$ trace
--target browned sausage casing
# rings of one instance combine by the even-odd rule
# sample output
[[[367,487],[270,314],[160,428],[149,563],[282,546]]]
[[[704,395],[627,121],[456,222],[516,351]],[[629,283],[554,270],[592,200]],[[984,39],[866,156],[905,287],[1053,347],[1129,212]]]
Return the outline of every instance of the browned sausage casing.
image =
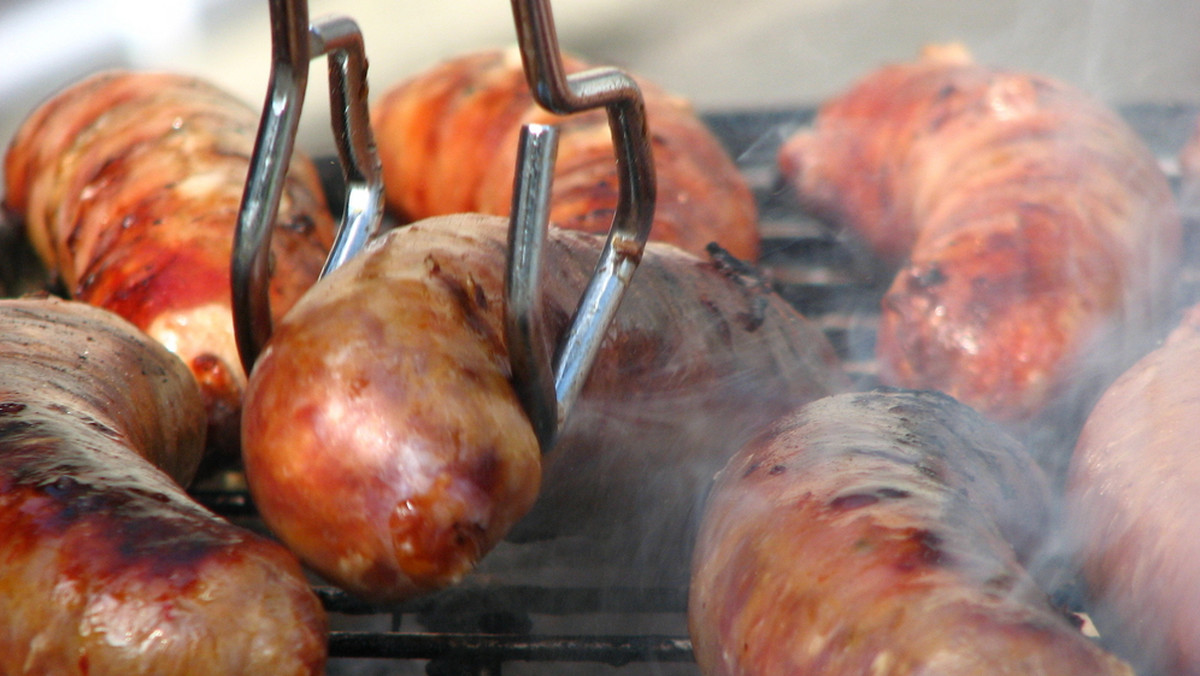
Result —
[[[532,427],[511,384],[502,313],[508,220],[495,216],[461,215],[429,219],[392,232],[314,287],[279,324],[249,379],[243,419],[243,446],[248,483],[264,520],[305,562],[337,584],[369,598],[402,598],[456,582],[522,518],[538,498],[543,465]],[[658,517],[677,537],[733,440],[792,404],[845,388],[847,381],[825,336],[782,300],[723,267],[653,242],[647,249],[574,414],[545,468],[546,505],[520,525],[552,534],[612,522],[634,534],[648,517],[634,508],[658,503],[667,511]],[[545,311],[553,341],[562,334],[598,256],[602,237],[552,228],[546,252]],[[686,552],[673,562],[687,572]]]
[[[558,124],[561,130],[549,220],[561,227],[599,233],[609,230],[619,183],[607,115],[601,109],[563,118],[549,114],[536,105],[526,83],[517,50],[471,53],[442,63],[387,90],[371,111],[383,168],[388,204],[412,221],[435,215],[474,212],[502,215],[509,214],[520,127],[526,123]],[[686,102],[643,80],[638,80],[645,104],[658,181],[658,198],[651,236],[702,256],[708,243],[715,241],[739,258],[754,260],[758,254],[757,208],[749,188],[726,151]],[[583,70],[586,64],[567,57],[567,71]]]
[[[1101,633],[1148,674],[1200,674],[1200,638],[1195,629],[1200,610],[1200,540],[1194,534],[1200,519],[1200,474],[1195,440],[1200,437],[1200,381],[1194,375],[1200,361],[1200,308],[1193,308],[1162,345],[1139,361],[1106,390],[1084,426],[1071,463],[1068,490],[1069,513],[1091,599],[1093,615]]]
[[[71,297],[117,312],[179,355],[190,367],[202,387],[211,421],[210,444],[237,444],[237,414],[245,381],[233,334],[229,272],[236,220],[258,123],[258,112],[207,82],[177,74],[107,71],[77,82],[41,105],[27,118],[11,144],[5,161],[6,207],[24,217],[28,235],[46,266],[59,276]],[[272,243],[271,305],[280,315],[317,278],[332,238],[333,227],[314,167],[298,155],[286,181]]]
[[[973,411],[945,395],[936,392],[880,391],[826,397],[782,418],[735,455],[716,480],[695,551],[688,619],[697,661],[705,675],[1010,674],[1133,674],[1127,665],[1101,650],[1052,605],[1027,572],[1048,524],[1050,495],[1047,481],[1025,448]]]
[[[180,359],[115,315],[87,304],[49,299],[0,301],[0,533],[0,674],[154,675],[320,674],[325,662],[326,619],[295,558],[279,545],[230,524],[197,505],[180,487],[196,470],[204,445],[205,415],[197,385]]]
[[[1181,230],[1175,198],[1151,151],[1118,116],[1073,87],[1036,75],[991,69],[973,63],[963,50],[953,47],[929,48],[920,60],[879,69],[821,108],[814,129],[800,131],[781,148],[780,163],[804,204],[853,228],[886,259],[904,262],[882,302],[877,349],[881,377],[886,384],[943,390],[997,420],[1021,422],[1037,418],[1056,400],[1100,370],[1105,383],[1146,349],[1145,334],[1154,332],[1169,308],[1168,284],[1178,263]]]

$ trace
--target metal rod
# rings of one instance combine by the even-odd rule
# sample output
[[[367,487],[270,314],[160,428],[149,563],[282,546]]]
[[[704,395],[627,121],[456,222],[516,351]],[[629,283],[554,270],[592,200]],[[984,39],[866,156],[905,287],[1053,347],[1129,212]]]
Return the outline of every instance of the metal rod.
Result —
[[[232,302],[235,335],[243,366],[248,373],[271,334],[269,254],[272,225],[277,215],[283,188],[283,179],[290,163],[307,86],[309,62],[316,56],[329,55],[329,81],[333,132],[347,187],[344,210],[321,276],[327,274],[353,256],[378,229],[383,211],[382,171],[370,127],[366,78],[367,65],[361,32],[351,19],[335,16],[310,25],[305,0],[270,0],[272,56],[269,84],[237,222],[231,267]]]
[[[268,96],[265,101],[237,221],[231,268],[232,304],[236,342],[247,373],[271,332],[271,321],[268,292],[269,282],[269,245],[271,224],[277,213],[283,187],[282,178],[290,161],[307,83],[309,55],[307,3],[287,0],[269,0],[272,54]]]
[[[511,0],[524,69],[532,93],[540,105],[555,114],[569,114],[602,107],[607,111],[614,146],[619,183],[618,201],[606,243],[567,332],[554,357],[553,385],[522,383],[520,394],[546,452],[553,446],[553,435],[563,427],[586,381],[606,331],[638,265],[653,222],[657,185],[642,96],[634,78],[615,68],[603,68],[567,75],[562,61],[549,0]],[[529,324],[527,329],[515,332],[509,350],[514,372],[520,378],[550,379],[537,366],[543,346],[530,341],[536,336],[546,334],[540,304],[530,310],[527,298],[508,304],[507,312],[521,311],[524,316],[507,320]],[[538,229],[524,221],[534,215],[514,211],[509,244],[540,248],[541,242],[533,240]],[[529,152],[522,152],[517,171],[517,179],[528,178],[523,162],[529,161]],[[554,408],[542,401],[549,386],[556,392]],[[549,181],[529,188],[546,191],[548,199]],[[527,272],[532,278],[524,284],[542,284],[535,274]],[[513,270],[510,247],[510,277],[521,272]],[[543,232],[547,217],[541,216]],[[511,288],[525,288],[520,283]]]
[[[326,54],[328,62],[331,118],[336,147],[346,181],[346,196],[344,210],[337,236],[321,273],[322,277],[336,269],[356,254],[369,239],[377,233],[383,212],[383,191],[382,170],[370,124],[365,50],[361,32],[356,23],[346,17],[324,19],[311,27],[311,43],[312,54]]]
[[[558,128],[551,125],[529,124],[521,129],[511,212],[506,277],[506,343],[523,347],[509,352],[514,384],[530,418],[542,448],[550,447],[557,429],[558,411],[554,369],[545,323],[541,320],[543,249],[548,226],[549,199],[558,142]]]

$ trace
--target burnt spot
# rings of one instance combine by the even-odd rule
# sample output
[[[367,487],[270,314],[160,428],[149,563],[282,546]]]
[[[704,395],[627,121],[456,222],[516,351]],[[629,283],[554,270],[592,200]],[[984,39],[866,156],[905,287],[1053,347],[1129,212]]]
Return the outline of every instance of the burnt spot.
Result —
[[[949,98],[959,91],[956,83],[947,83],[939,89],[935,96],[936,100],[943,101]]]
[[[738,313],[737,318],[742,324],[743,329],[749,333],[754,331],[761,327],[765,320],[768,304],[766,298],[762,296],[757,296],[751,299],[749,309],[745,312]]]
[[[924,568],[947,566],[951,564],[951,557],[944,549],[944,542],[942,537],[935,532],[925,529],[912,529],[903,542],[895,562],[895,566],[902,571],[908,572]]]
[[[1016,580],[1012,575],[1006,574],[1000,574],[988,579],[984,583],[984,587],[987,593],[992,596],[998,598],[1004,598],[1010,596],[1016,585]]]
[[[483,293],[479,285],[469,278],[466,283],[458,277],[442,274],[440,266],[432,260],[429,271],[451,298],[454,305],[459,311],[466,325],[474,332],[481,336],[491,345],[503,345],[502,341],[484,314],[487,308],[486,296],[480,303],[480,298]]]
[[[915,267],[909,271],[907,285],[909,290],[915,292],[927,290],[944,284],[948,278],[938,263],[933,263],[924,268]]]
[[[728,279],[743,287],[767,291],[771,289],[770,282],[761,269],[750,263],[736,257],[727,250],[715,242],[711,242],[706,245],[706,250],[715,269]]]
[[[768,472],[772,476],[778,476],[786,472],[787,468],[781,464],[777,464],[772,466]]]
[[[879,503],[879,499],[874,493],[855,493],[853,494],[839,496],[831,501],[829,505],[832,509],[840,511],[847,511],[873,505]]]
[[[26,434],[35,428],[36,424],[32,421],[26,420],[9,420],[0,423],[0,439]]]
[[[835,510],[842,511],[852,510],[877,504],[882,501],[904,499],[910,497],[911,493],[904,490],[885,487],[868,492],[857,492],[838,496],[829,502],[829,507]]]
[[[925,463],[917,462],[914,466],[917,472],[926,477],[940,483],[945,483],[945,479],[941,472],[937,468]]]
[[[10,415],[22,412],[27,408],[26,404],[17,402],[0,402],[0,415]]]

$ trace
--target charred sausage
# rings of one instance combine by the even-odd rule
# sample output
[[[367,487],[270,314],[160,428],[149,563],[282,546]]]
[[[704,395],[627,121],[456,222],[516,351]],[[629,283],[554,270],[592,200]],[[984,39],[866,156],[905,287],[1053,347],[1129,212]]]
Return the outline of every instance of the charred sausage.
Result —
[[[509,214],[520,127],[528,122],[557,123],[561,130],[549,220],[561,227],[599,233],[608,232],[617,199],[618,180],[608,119],[602,110],[562,118],[547,113],[537,105],[528,89],[518,52],[499,50],[467,54],[440,64],[387,90],[374,104],[372,113],[389,205],[407,219],[414,220],[436,215],[473,212],[503,215]],[[757,210],[754,198],[731,158],[686,102],[640,79],[658,178],[658,197],[651,237],[702,255],[712,240],[739,258],[751,260],[758,256]],[[584,62],[566,57],[568,72],[586,68]]]
[[[118,316],[88,304],[51,299],[21,299],[0,301],[0,527],[4,543],[0,557],[0,674],[143,675],[320,674],[325,662],[326,617],[294,557],[280,545],[228,523],[198,505],[179,487],[195,472],[204,448],[205,415],[198,387],[181,360]]]
[[[880,68],[822,107],[813,129],[801,129],[780,149],[779,162],[801,202],[811,210],[853,228],[882,256],[901,266],[882,302],[876,353],[882,382],[892,385],[943,390],[997,420],[1021,425],[1059,407],[1075,415],[1075,430],[1095,397],[1088,398],[1148,348],[1147,338],[1159,336],[1171,304],[1168,284],[1179,261],[1180,217],[1169,184],[1151,152],[1120,117],[1075,88],[1037,75],[978,66],[960,47],[929,48],[920,60]],[[1058,406],[1071,399],[1087,401],[1077,406]]]
[[[237,441],[237,418],[244,378],[233,334],[229,272],[236,219],[258,124],[258,112],[209,83],[179,74],[106,71],[69,86],[33,111],[13,138],[5,161],[6,207],[24,218],[27,234],[46,267],[56,274],[71,297],[115,311],[177,353],[191,368],[202,388],[212,423],[209,436],[211,445],[228,448]],[[287,180],[272,241],[272,306],[281,313],[316,279],[332,238],[333,224],[313,165],[297,154]]]
[[[1148,674],[1200,674],[1200,640],[1195,631],[1196,615],[1200,606],[1200,571],[1195,567],[1200,545],[1191,534],[1200,517],[1200,470],[1196,465],[1195,440],[1200,432],[1196,411],[1200,388],[1193,371],[1200,358],[1200,308],[1193,308],[1160,347],[1140,360],[1105,391],[1084,426],[1072,459],[1067,491],[1070,520],[1090,598],[1092,615],[1103,636],[1110,637],[1115,648]]]
[[[370,598],[404,598],[456,582],[519,521],[529,538],[611,523],[630,534],[643,532],[649,515],[639,509],[660,504],[667,512],[653,515],[670,533],[682,530],[732,440],[790,405],[848,387],[846,378],[825,335],[778,297],[729,268],[654,242],[648,248],[569,423],[543,469],[535,434],[511,384],[502,317],[507,220],[496,216],[459,215],[429,219],[391,232],[312,289],[278,325],[250,376],[243,413],[243,452],[249,488],[267,525],[309,565],[340,586]],[[552,341],[562,334],[597,259],[602,237],[552,228],[546,255],[545,311]],[[670,563],[687,571],[686,551]],[[547,493],[530,516],[543,479]]]
[[[972,410],[939,392],[876,391],[827,397],[781,418],[735,455],[719,476],[708,503],[695,553],[689,603],[689,625],[698,664],[705,675],[838,674],[1133,674],[1128,666],[1099,648],[1049,602],[1026,569],[1038,553],[1049,516],[1050,486],[1024,447]]]

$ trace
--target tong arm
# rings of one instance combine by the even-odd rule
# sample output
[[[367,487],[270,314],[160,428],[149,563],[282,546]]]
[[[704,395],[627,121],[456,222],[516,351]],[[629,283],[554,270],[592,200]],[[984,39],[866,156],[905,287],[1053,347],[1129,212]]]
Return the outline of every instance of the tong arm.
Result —
[[[367,65],[361,32],[352,19],[341,17],[326,18],[310,26],[305,0],[271,0],[272,62],[269,85],[237,221],[231,268],[232,301],[235,335],[243,366],[248,373],[271,333],[269,290],[269,258],[271,226],[278,212],[285,174],[291,159],[308,80],[309,63],[315,56],[328,55],[333,134],[346,181],[347,191],[343,215],[321,275],[327,274],[353,256],[377,230],[382,220],[383,204],[382,172],[369,122],[366,76]]]

